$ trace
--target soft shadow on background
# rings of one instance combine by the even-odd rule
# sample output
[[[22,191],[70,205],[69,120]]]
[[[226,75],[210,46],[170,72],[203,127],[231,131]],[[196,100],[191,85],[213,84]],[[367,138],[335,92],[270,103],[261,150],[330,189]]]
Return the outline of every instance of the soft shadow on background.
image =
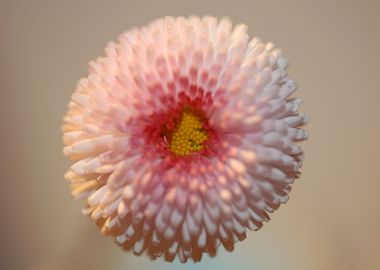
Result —
[[[254,1],[250,0],[210,1],[203,0],[181,1],[35,1],[1,1],[0,6],[0,91],[1,149],[0,153],[2,174],[1,199],[1,235],[0,270],[64,270],[179,269],[234,269],[286,270],[379,269],[380,229],[379,125],[380,111],[379,63],[380,33],[379,1],[281,1]],[[87,62],[102,54],[107,41],[116,39],[117,35],[133,26],[140,26],[163,15],[186,15],[190,14],[228,16],[236,23],[243,22],[248,25],[250,36],[256,35],[282,48],[291,63],[289,73],[300,83],[297,95],[304,99],[303,111],[310,115],[311,121],[307,128],[311,139],[303,144],[306,154],[302,177],[295,184],[288,203],[272,216],[272,220],[258,232],[249,232],[246,241],[237,244],[233,253],[221,251],[215,259],[204,258],[201,263],[182,265],[178,263],[151,262],[146,257],[137,257],[123,252],[113,244],[112,239],[101,236],[93,224],[80,213],[81,203],[72,199],[63,175],[70,163],[63,158],[60,128],[62,116],[78,79],[87,74]]]

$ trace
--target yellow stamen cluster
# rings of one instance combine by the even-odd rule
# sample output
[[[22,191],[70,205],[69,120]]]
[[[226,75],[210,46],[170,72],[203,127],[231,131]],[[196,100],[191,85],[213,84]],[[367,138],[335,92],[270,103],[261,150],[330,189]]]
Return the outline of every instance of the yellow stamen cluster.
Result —
[[[174,154],[182,156],[187,156],[192,153],[196,151],[202,150],[204,147],[203,143],[208,137],[206,132],[202,127],[202,123],[201,119],[188,110],[183,110],[180,120],[174,129],[172,135],[170,145],[170,149]]]

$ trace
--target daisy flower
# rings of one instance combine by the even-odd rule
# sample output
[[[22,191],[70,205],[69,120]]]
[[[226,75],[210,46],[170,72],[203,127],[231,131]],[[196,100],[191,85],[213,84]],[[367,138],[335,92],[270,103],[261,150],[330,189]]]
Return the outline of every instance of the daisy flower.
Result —
[[[257,230],[269,219],[268,212],[273,212],[286,201],[294,179],[298,178],[303,159],[302,149],[294,143],[307,139],[307,134],[300,127],[306,123],[306,117],[298,112],[301,100],[291,97],[296,89],[296,83],[288,77],[286,70],[288,62],[272,43],[264,43],[258,38],[249,39],[246,24],[233,26],[229,20],[207,17],[165,17],[139,29],[133,29],[121,35],[116,43],[112,42],[107,45],[104,56],[90,62],[88,77],[80,80],[69,104],[63,126],[64,154],[74,162],[64,177],[70,182],[73,196],[86,202],[83,212],[94,220],[104,234],[111,235],[120,246],[138,255],[144,253],[153,259],[161,256],[168,262],[178,257],[182,263],[190,259],[200,262],[203,252],[215,257],[217,248],[221,244],[230,252],[235,244],[246,237],[246,229]]]

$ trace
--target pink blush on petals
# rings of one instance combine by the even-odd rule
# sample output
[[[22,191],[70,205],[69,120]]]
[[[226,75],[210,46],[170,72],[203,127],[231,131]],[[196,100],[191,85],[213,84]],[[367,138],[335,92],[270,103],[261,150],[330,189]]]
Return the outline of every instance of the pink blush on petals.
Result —
[[[219,245],[231,252],[236,243],[246,238],[246,230],[259,230],[271,213],[287,202],[293,181],[299,177],[303,159],[303,150],[297,143],[307,139],[307,132],[302,128],[308,118],[299,111],[301,100],[293,96],[297,85],[287,74],[288,63],[282,52],[271,43],[264,43],[258,38],[249,39],[246,26],[242,24],[235,26],[226,18],[219,20],[209,16],[202,17],[167,17],[155,20],[146,26],[122,33],[118,40],[107,45],[104,56],[89,62],[89,77],[81,79],[69,103],[63,126],[64,154],[75,162],[64,176],[71,185],[73,197],[86,201],[83,212],[95,222],[103,234],[112,236],[122,248],[137,255],[145,254],[152,259],[161,257],[168,262],[177,258],[184,263],[189,260],[200,261],[204,253],[215,257]]]

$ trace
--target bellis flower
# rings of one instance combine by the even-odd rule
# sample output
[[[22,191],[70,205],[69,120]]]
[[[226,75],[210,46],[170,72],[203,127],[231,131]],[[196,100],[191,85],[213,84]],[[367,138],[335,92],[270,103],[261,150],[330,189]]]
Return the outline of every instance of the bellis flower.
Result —
[[[294,179],[298,178],[303,159],[302,149],[294,143],[307,139],[306,133],[301,127],[306,121],[306,117],[298,112],[301,100],[292,96],[297,84],[287,76],[287,61],[279,50],[271,43],[264,44],[259,38],[249,39],[245,24],[233,26],[229,20],[206,17],[165,17],[139,29],[133,29],[121,35],[117,43],[112,42],[107,45],[104,56],[90,62],[88,77],[80,80],[69,104],[63,126],[65,155],[75,162],[64,177],[71,183],[73,197],[85,200],[86,206],[83,211],[93,219],[104,234],[112,235],[120,246],[138,255],[144,253],[153,259],[163,256],[166,262],[178,257],[181,262],[201,260],[203,252],[215,257],[217,247],[221,244],[231,252],[235,243],[246,238],[246,229],[257,230],[269,219],[268,212],[273,212],[286,201]]]

